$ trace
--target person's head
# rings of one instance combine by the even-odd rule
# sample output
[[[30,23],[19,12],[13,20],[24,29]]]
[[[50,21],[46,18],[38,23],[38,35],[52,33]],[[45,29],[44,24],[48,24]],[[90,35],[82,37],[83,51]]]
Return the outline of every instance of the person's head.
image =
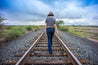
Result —
[[[53,17],[54,15],[52,11],[50,11],[48,15],[49,17]]]

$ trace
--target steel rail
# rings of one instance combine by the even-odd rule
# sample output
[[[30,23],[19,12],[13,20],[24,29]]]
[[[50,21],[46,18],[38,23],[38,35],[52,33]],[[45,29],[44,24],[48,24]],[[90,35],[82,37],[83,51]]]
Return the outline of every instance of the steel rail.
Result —
[[[31,46],[24,54],[15,65],[24,65],[24,61],[27,55],[29,55],[29,54],[32,49],[40,39],[44,33],[43,31],[41,34],[37,39]]]
[[[71,60],[75,61],[71,63],[73,63],[73,65],[77,64],[78,65],[82,65],[80,62],[73,54],[65,44],[57,34],[55,34],[57,38],[62,44],[66,50],[67,52],[70,56]]]
[[[45,31],[41,33],[41,34],[30,47],[24,54],[17,62],[15,65],[24,65],[25,63],[25,62],[29,56],[29,55],[31,52],[31,50],[33,50],[39,41],[42,36],[44,35]],[[66,52],[68,55],[69,59],[70,59],[72,64],[75,65],[82,65],[80,62],[73,54],[65,44],[57,34],[55,34],[55,35],[59,42],[61,42],[62,47],[63,45],[64,50],[66,50]]]

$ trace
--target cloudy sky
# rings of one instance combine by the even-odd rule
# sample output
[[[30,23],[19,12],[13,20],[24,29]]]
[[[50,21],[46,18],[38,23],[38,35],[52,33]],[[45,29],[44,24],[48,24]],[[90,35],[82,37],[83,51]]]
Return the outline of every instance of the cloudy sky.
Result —
[[[0,0],[0,16],[1,16],[8,19],[9,20],[3,21],[8,24],[6,25],[43,25],[45,24],[44,21],[47,16],[49,12],[49,11],[53,11],[53,12],[55,16],[53,16],[57,19],[55,20],[63,20],[66,26],[67,25],[98,25],[98,0]]]

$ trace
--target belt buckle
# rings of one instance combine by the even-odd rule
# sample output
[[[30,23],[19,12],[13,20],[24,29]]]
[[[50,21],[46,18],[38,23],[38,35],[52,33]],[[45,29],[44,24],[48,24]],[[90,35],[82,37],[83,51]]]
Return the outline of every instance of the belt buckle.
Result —
[[[52,28],[55,26],[48,26],[46,27]]]

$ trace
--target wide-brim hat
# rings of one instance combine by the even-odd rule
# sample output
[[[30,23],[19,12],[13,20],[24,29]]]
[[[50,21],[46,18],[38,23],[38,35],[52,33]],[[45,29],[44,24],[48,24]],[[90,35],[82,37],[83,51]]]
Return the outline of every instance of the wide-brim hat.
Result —
[[[49,12],[48,16],[54,16],[53,12]]]

